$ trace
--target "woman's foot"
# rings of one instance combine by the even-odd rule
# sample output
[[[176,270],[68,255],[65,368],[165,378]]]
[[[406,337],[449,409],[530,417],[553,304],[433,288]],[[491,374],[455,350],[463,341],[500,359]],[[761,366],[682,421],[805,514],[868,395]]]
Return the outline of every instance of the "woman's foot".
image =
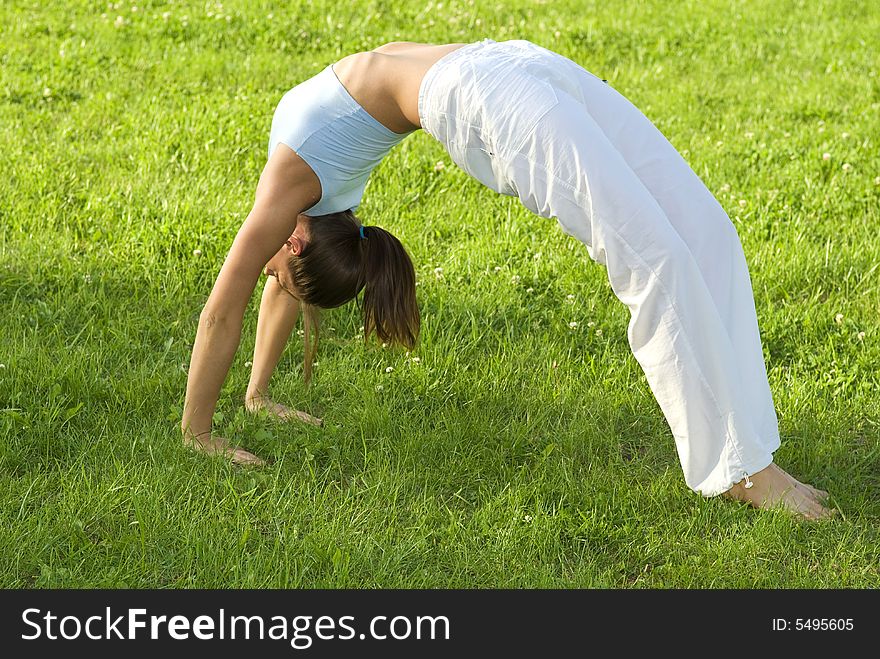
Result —
[[[207,455],[221,455],[227,457],[233,464],[255,466],[261,466],[265,465],[265,461],[253,454],[243,449],[232,446],[227,439],[212,435],[208,437],[196,438],[188,437],[184,439],[184,444],[192,449]]]
[[[323,426],[323,422],[320,418],[314,417],[304,412],[291,409],[282,404],[276,403],[267,397],[258,395],[246,397],[245,406],[248,411],[253,412],[265,411],[270,415],[275,417],[284,421],[297,420],[313,425],[319,426]]]
[[[768,467],[737,483],[724,493],[725,497],[745,502],[759,509],[782,508],[808,520],[826,519],[833,515],[834,511],[826,507],[821,500],[827,497],[828,493],[801,482],[796,479],[773,463]],[[748,481],[752,487],[746,487]]]

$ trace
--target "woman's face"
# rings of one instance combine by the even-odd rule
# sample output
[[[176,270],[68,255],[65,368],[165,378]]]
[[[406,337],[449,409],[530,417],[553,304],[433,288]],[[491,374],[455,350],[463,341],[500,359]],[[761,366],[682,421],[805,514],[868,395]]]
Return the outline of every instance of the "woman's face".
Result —
[[[288,292],[292,290],[292,280],[289,268],[287,264],[291,256],[295,255],[290,237],[279,250],[267,263],[264,269],[264,274],[268,276],[272,276],[276,277],[280,286]]]
[[[301,253],[305,245],[305,228],[307,221],[306,216],[299,215],[297,225],[293,233],[285,242],[278,251],[267,263],[264,269],[264,275],[276,277],[280,286],[290,294],[294,290],[292,278],[288,265],[290,258]]]

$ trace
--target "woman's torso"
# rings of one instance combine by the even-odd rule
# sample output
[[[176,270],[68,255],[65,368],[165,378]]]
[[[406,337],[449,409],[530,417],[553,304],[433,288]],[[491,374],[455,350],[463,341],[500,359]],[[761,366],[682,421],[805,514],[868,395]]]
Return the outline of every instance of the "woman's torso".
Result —
[[[306,211],[306,215],[324,215],[358,208],[371,173],[392,148],[420,126],[418,111],[419,86],[426,71],[444,55],[455,50],[459,44],[440,46],[394,43],[379,47],[374,51],[351,55],[299,84],[284,94],[275,110],[269,137],[268,153],[270,160],[278,144],[286,144],[311,171],[318,183],[317,202]]]
[[[515,194],[505,172],[505,163],[529,135],[539,119],[557,100],[550,80],[559,77],[564,83],[563,64],[577,65],[527,41],[496,42],[486,39],[476,43],[435,45],[391,42],[373,51],[351,54],[285,94],[276,110],[270,137],[269,156],[277,143],[286,143],[310,166],[320,181],[322,193],[319,202],[305,214],[325,214],[358,207],[371,171],[393,147],[415,129],[422,128],[445,146],[456,165],[501,194]]]

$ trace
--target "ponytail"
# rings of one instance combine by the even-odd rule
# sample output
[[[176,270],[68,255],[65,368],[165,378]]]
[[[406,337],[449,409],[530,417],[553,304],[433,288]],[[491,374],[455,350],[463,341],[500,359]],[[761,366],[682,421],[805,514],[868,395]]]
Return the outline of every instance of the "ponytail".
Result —
[[[409,349],[414,348],[420,329],[420,318],[415,292],[415,273],[411,259],[397,238],[382,228],[375,226],[363,227],[364,245],[364,292],[361,305],[364,316],[364,337],[368,338],[373,331],[382,342],[402,345]]]
[[[364,339],[374,332],[380,341],[402,345],[409,349],[414,347],[419,333],[420,321],[415,292],[415,272],[411,259],[398,239],[385,230],[375,226],[363,226],[351,210],[327,215],[309,217],[306,226],[306,243],[301,253],[291,257],[288,263],[292,279],[293,293],[303,304],[305,364],[303,373],[307,384],[311,379],[312,367],[318,344],[319,309],[337,307],[355,298],[363,290],[361,304],[364,320]]]

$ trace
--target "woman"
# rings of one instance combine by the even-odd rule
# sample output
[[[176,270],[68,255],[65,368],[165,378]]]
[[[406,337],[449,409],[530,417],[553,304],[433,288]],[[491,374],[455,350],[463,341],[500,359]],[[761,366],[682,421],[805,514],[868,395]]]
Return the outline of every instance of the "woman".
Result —
[[[517,196],[533,213],[557,219],[564,231],[583,242],[594,260],[606,266],[614,294],[631,309],[628,341],[672,430],[687,484],[705,496],[722,494],[761,507],[781,506],[809,519],[831,514],[820,500],[828,494],[798,481],[771,462],[780,438],[764,365],[750,282],[739,238],[722,208],[673,147],[637,109],[604,82],[566,58],[526,41],[486,41],[443,45],[394,43],[346,57],[288,92],[279,103],[272,124],[268,161],[258,184],[254,206],[237,235],[201,315],[189,373],[182,427],[186,444],[208,453],[225,453],[237,462],[260,463],[259,459],[211,433],[211,418],[240,336],[243,313],[261,271],[268,276],[260,308],[253,372],[247,395],[248,409],[265,408],[284,417],[295,414],[268,399],[268,382],[303,303],[306,313],[307,369],[311,363],[310,334],[317,330],[308,309],[334,307],[355,298],[362,288],[365,335],[375,332],[381,340],[413,346],[419,327],[412,263],[397,239],[376,226],[363,227],[354,215],[370,172],[390,148],[420,127],[442,143],[455,163],[497,193]]]

